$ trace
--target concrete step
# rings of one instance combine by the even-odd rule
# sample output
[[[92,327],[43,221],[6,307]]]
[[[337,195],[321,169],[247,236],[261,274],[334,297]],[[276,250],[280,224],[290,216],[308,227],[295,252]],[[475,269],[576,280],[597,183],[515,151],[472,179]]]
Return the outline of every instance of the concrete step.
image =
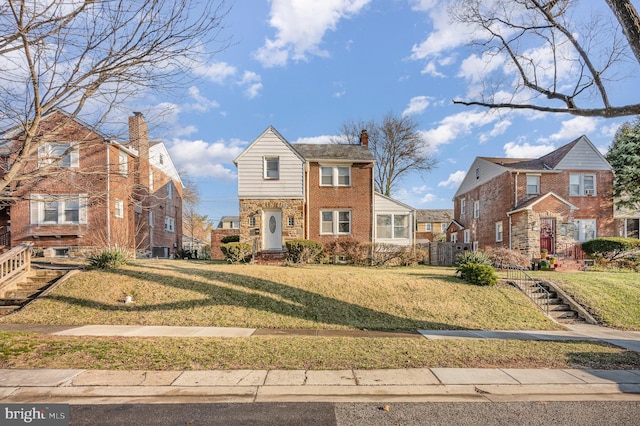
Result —
[[[21,308],[21,306],[19,305],[7,305],[5,306],[0,306],[0,316],[7,315]]]

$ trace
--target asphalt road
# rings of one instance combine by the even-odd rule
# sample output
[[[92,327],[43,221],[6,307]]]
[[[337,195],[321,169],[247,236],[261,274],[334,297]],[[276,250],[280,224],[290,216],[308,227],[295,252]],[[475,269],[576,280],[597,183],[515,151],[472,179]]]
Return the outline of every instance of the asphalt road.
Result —
[[[640,401],[588,401],[584,402],[534,402],[500,403],[483,402],[467,403],[261,403],[235,404],[183,404],[79,405],[71,406],[71,425],[226,425],[272,425],[276,426],[299,425],[337,425],[341,426],[376,425],[445,425],[449,426],[484,425],[569,425],[573,426],[592,425],[611,425],[620,426],[640,424]]]

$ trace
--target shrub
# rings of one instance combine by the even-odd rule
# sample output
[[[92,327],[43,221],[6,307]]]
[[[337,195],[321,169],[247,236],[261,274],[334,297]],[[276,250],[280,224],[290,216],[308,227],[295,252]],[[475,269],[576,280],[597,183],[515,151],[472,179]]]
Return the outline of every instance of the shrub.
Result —
[[[640,239],[615,237],[608,238],[602,237],[604,238],[596,238],[583,243],[582,244],[582,250],[584,250],[587,255],[594,257],[601,257],[610,261],[623,257],[637,253],[640,248]]]
[[[517,267],[528,268],[531,264],[531,259],[527,256],[518,251],[511,250],[506,248],[496,248],[487,252],[487,254],[492,263],[496,268],[511,267],[515,266]]]
[[[230,235],[222,238],[221,241],[224,244],[235,242],[239,242],[240,240],[240,236],[238,235]]]
[[[126,252],[119,249],[106,249],[96,254],[91,255],[87,259],[90,267],[101,269],[116,269],[126,264],[127,263],[128,255]]]
[[[486,264],[472,263],[466,263],[466,264],[459,266],[458,269],[463,279],[470,284],[482,286],[494,286],[497,282],[498,278],[494,268],[491,266]]]
[[[401,265],[408,266],[417,264],[425,258],[425,250],[420,248],[417,246],[402,246],[390,244],[379,243],[372,245],[372,255],[371,264],[381,266],[394,266]]]
[[[252,248],[250,244],[246,243],[234,242],[223,244],[220,248],[225,257],[226,260],[232,263],[241,262],[247,262],[252,254]]]
[[[365,265],[370,264],[370,260],[371,244],[362,244],[358,241],[352,238],[340,238],[335,240],[334,240],[325,245],[325,251],[328,257],[334,262],[341,260],[345,262],[360,265]]]
[[[309,240],[294,240],[285,242],[288,251],[287,258],[288,261],[299,264],[317,262],[323,251],[323,245],[317,242]]]
[[[457,256],[456,261],[456,265],[462,265],[470,263],[488,265],[492,265],[492,262],[487,253],[480,251],[464,251]]]

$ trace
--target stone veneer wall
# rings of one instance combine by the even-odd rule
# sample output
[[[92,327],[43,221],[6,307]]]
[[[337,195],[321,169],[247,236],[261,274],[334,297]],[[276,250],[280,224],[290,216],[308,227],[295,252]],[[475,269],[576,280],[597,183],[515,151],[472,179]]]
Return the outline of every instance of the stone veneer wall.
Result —
[[[252,244],[256,239],[258,243],[258,250],[262,250],[262,233],[257,234],[256,231],[262,229],[262,214],[263,210],[282,210],[282,227],[283,247],[286,241],[305,238],[304,227],[304,200],[300,199],[240,199],[240,241]],[[255,217],[255,226],[251,227],[249,222],[251,217]],[[289,226],[289,217],[293,217],[294,226]]]
[[[512,249],[521,252],[529,257],[534,258],[540,257],[540,234],[539,227],[541,218],[555,218],[555,252],[559,254],[564,253],[565,247],[575,245],[574,235],[575,227],[572,215],[564,216],[556,213],[546,212],[537,213],[532,211],[525,211],[512,216],[512,234],[513,242]],[[534,230],[532,227],[534,221],[537,225]]]

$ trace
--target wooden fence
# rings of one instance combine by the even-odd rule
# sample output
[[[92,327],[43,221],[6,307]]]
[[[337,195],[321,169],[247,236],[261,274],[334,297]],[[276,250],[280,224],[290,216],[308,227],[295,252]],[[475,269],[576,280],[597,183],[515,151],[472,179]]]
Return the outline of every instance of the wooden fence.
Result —
[[[427,250],[428,254],[424,261],[430,265],[447,266],[453,266],[458,255],[459,254],[465,251],[472,250],[472,244],[468,243],[435,242],[428,242],[419,244],[420,247]]]

